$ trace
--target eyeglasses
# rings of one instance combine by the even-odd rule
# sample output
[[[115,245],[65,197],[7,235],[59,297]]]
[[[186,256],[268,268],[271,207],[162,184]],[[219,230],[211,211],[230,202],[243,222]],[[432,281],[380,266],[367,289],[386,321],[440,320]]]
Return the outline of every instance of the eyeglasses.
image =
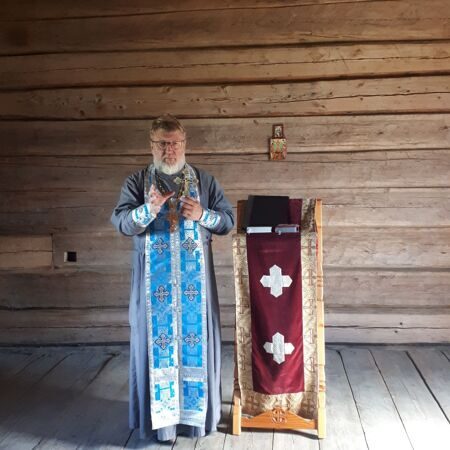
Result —
[[[163,140],[159,141],[155,141],[151,140],[151,143],[155,144],[157,148],[161,150],[165,150],[166,148],[171,147],[175,149],[175,150],[179,150],[182,146],[182,145],[185,141],[186,140],[176,141],[165,141]]]

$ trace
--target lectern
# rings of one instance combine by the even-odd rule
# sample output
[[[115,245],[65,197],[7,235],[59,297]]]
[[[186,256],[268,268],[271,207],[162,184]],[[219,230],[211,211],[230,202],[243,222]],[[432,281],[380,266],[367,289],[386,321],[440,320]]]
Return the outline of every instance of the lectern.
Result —
[[[319,438],[325,438],[325,360],[322,249],[322,202],[318,199],[289,199],[289,225],[286,232],[263,229],[261,233],[249,234],[241,227],[245,216],[246,201],[238,202],[238,231],[233,237],[233,257],[236,299],[235,366],[233,402],[233,434],[240,434],[243,427],[277,429],[316,430]]]

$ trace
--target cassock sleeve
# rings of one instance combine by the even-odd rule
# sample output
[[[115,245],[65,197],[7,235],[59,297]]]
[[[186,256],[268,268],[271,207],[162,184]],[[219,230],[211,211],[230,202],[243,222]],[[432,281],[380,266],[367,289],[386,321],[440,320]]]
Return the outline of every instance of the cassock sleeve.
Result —
[[[128,177],[123,184],[118,202],[112,213],[111,221],[117,230],[121,233],[127,236],[131,236],[143,233],[156,216],[150,209],[150,205],[145,203],[144,188],[144,180],[143,173],[137,173]]]
[[[214,234],[223,235],[227,234],[234,227],[234,217],[231,204],[226,198],[222,188],[216,179],[212,177],[209,187],[209,193],[208,208],[204,208],[203,214],[199,221],[199,223]]]

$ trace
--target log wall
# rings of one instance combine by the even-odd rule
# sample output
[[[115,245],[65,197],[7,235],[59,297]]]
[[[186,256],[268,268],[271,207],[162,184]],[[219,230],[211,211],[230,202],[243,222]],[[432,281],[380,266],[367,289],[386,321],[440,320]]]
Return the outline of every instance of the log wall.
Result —
[[[188,130],[188,161],[216,175],[233,204],[251,194],[287,194],[294,197],[319,197],[323,199],[326,336],[327,342],[450,342],[450,190],[450,11],[447,0],[351,1],[196,0],[155,2],[141,0],[39,1],[6,1],[0,3],[0,302],[0,344],[124,342],[128,340],[128,303],[131,242],[114,231],[108,220],[125,176],[149,163],[148,127],[152,118],[166,111],[181,117]],[[213,239],[222,313],[223,338],[231,341],[234,327],[234,288],[232,276],[231,241],[230,236]],[[274,123],[283,123],[288,141],[288,160],[269,163],[266,145]],[[77,251],[77,263],[65,262],[66,251]]]

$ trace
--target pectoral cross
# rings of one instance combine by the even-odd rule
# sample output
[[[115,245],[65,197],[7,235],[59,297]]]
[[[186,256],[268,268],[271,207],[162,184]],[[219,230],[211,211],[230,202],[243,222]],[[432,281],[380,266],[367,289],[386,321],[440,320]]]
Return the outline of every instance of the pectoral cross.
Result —
[[[168,218],[170,225],[170,232],[173,232],[177,230],[178,224],[178,223],[177,200],[172,198],[170,199],[169,200],[169,211]]]

